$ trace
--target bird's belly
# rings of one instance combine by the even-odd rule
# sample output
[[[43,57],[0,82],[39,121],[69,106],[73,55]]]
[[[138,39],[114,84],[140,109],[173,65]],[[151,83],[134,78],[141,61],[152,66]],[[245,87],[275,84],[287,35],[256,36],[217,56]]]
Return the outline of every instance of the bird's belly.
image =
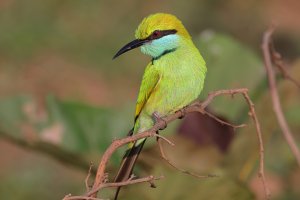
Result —
[[[179,77],[181,78],[163,79],[161,80],[158,85],[152,93],[146,104],[144,109],[147,115],[151,115],[155,112],[157,112],[162,116],[172,113],[187,105],[198,97],[202,89],[200,80],[194,79],[195,80],[187,79],[183,78],[185,77]]]

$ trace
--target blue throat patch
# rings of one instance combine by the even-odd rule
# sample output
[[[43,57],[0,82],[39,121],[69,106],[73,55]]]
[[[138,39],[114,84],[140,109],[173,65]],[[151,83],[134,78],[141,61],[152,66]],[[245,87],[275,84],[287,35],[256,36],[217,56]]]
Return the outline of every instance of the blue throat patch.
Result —
[[[140,47],[142,52],[143,53],[152,57],[154,59],[152,60],[157,60],[163,56],[176,50],[180,45],[180,38],[178,35],[174,34],[170,35],[167,35],[158,39],[155,39],[150,42],[146,43]]]

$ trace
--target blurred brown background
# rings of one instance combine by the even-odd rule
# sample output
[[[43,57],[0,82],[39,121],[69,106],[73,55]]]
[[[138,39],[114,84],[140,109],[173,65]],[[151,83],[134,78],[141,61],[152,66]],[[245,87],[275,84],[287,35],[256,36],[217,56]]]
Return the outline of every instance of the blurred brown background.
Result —
[[[46,0],[42,1],[34,0],[29,1],[1,0],[0,5],[0,178],[0,198],[17,200],[30,199],[62,199],[67,193],[80,194],[85,190],[84,181],[90,160],[97,164],[101,154],[114,138],[124,136],[132,126],[135,101],[143,71],[150,59],[136,50],[115,60],[111,58],[120,47],[133,39],[135,29],[143,18],[151,13],[162,12],[172,13],[182,20],[207,62],[208,72],[205,88],[200,98],[204,99],[209,91],[228,88],[249,87],[263,131],[266,151],[267,179],[273,194],[273,199],[284,200],[300,199],[300,169],[283,138],[272,110],[260,48],[263,31],[274,21],[279,24],[274,37],[276,48],[283,55],[291,73],[296,79],[300,81],[300,2],[296,0],[278,1],[199,0],[181,1],[142,1],[134,0],[120,1]],[[166,200],[183,199],[229,199],[263,199],[263,189],[260,181],[257,177],[258,161],[258,145],[252,122],[248,118],[247,106],[241,97],[231,98],[221,97],[210,106],[210,110],[219,116],[233,123],[249,123],[247,127],[234,131],[200,115],[194,114],[172,124],[164,131],[176,144],[175,148],[166,146],[169,157],[181,167],[203,174],[218,174],[219,178],[199,180],[180,173],[167,166],[159,157],[156,146],[149,142],[136,169],[136,175],[164,174],[166,178],[157,183],[158,189],[152,189],[145,184],[128,187],[122,190],[122,199],[162,199]],[[300,118],[300,100],[299,89],[279,76],[278,83],[284,111],[299,146]],[[113,158],[109,170],[115,170],[123,153],[121,151]],[[106,190],[104,196],[111,197],[113,190]]]

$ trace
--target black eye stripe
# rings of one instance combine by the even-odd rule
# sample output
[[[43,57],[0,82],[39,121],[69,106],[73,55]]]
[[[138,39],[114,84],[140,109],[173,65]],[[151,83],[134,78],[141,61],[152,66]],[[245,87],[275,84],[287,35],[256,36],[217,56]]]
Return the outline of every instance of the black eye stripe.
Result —
[[[177,33],[177,30],[173,29],[169,30],[156,30],[147,38],[145,39],[149,40],[158,39],[164,36],[173,34]]]

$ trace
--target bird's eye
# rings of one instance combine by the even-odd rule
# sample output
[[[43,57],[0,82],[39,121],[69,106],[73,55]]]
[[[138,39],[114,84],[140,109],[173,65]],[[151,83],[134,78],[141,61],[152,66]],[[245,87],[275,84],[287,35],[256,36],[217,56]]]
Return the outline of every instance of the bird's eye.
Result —
[[[161,32],[159,30],[155,30],[152,34],[152,38],[155,39],[160,37],[161,36]]]

